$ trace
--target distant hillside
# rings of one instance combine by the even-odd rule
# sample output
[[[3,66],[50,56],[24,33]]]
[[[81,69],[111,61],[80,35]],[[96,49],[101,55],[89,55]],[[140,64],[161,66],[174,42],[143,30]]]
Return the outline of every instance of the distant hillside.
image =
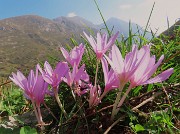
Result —
[[[38,16],[32,15],[25,15],[23,16],[14,17],[0,20],[0,77],[7,77],[12,71],[16,71],[18,69],[23,71],[28,70],[33,67],[40,61],[48,60],[49,56],[55,57],[60,60],[61,56],[59,50],[59,46],[65,46],[68,42],[69,46],[71,43],[69,39],[73,36],[80,44],[82,40],[79,36],[83,34],[83,31],[87,32],[90,27],[95,33],[102,28],[104,28],[103,24],[101,25],[96,25],[82,18],[77,16],[73,17],[59,17],[52,20]],[[128,32],[129,26],[128,22],[123,21],[115,18],[110,18],[106,23],[111,30],[114,26],[114,32],[118,31],[126,37],[128,36]],[[133,32],[137,32],[137,24],[132,23]],[[138,26],[142,31],[142,29]]]
[[[129,31],[129,22],[124,21],[116,18],[111,18],[107,20],[106,23],[109,29],[109,30],[113,30],[114,33],[118,31],[121,33],[119,34],[122,34],[125,38],[128,37]],[[142,34],[144,33],[144,29],[138,25],[134,23],[131,22],[132,33],[135,34],[140,34],[138,33]],[[152,37],[150,33],[147,33],[145,37],[151,39],[151,37]],[[106,25],[102,24],[98,26],[102,29],[106,27],[104,26]]]
[[[60,17],[53,19],[54,21],[65,26],[65,27],[69,29],[73,29],[75,31],[80,31],[82,30],[87,31],[87,27],[89,27],[93,30],[97,30],[99,28],[91,22],[88,21],[83,18],[79,17],[80,16],[71,17],[67,17],[61,16],[63,17]]]
[[[175,30],[180,29],[180,20],[178,21],[168,29],[166,30],[162,33],[161,34],[168,36],[174,36],[175,32]]]
[[[70,43],[69,38],[75,35],[76,39],[80,39],[80,35],[86,29],[84,25],[77,22],[77,19],[78,18],[72,18],[62,17],[52,20],[38,16],[30,15],[24,15],[26,16],[21,16],[0,20],[0,77],[7,76],[13,71],[18,69],[23,70],[28,70],[36,65],[38,61],[42,61],[47,60],[50,55],[58,58],[60,57],[60,53],[58,49],[60,46],[64,46],[65,44]],[[86,25],[89,27],[87,24],[92,24],[88,20]],[[79,17],[78,21],[82,21]]]

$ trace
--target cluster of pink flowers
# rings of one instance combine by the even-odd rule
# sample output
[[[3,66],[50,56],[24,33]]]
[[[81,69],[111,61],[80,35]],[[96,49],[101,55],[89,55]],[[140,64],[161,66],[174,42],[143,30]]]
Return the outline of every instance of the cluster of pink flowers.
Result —
[[[157,63],[155,63],[156,57],[150,54],[150,49],[151,45],[146,45],[139,49],[137,44],[132,46],[132,51],[126,54],[125,58],[123,58],[119,49],[115,44],[115,40],[117,39],[118,33],[114,34],[108,41],[108,35],[104,34],[97,33],[97,39],[95,39],[91,36],[89,36],[84,32],[85,37],[92,47],[97,57],[97,61],[101,61],[102,66],[104,74],[104,80],[105,86],[103,91],[99,85],[92,85],[88,75],[85,69],[85,64],[80,65],[85,48],[85,45],[81,44],[78,46],[76,46],[69,52],[62,47],[60,49],[66,61],[66,62],[58,62],[54,70],[46,60],[44,64],[44,69],[41,68],[39,64],[37,64],[35,73],[31,70],[27,79],[19,70],[16,74],[12,73],[12,77],[9,78],[24,91],[24,96],[28,99],[32,101],[35,111],[38,123],[42,123],[42,117],[40,111],[40,104],[44,102],[44,98],[46,94],[55,96],[58,103],[65,116],[67,115],[58,97],[58,91],[60,83],[63,81],[69,85],[73,96],[75,100],[82,95],[87,93],[89,95],[88,99],[89,107],[97,106],[101,101],[105,95],[114,89],[118,89],[116,98],[112,112],[112,120],[116,114],[124,101],[131,89],[139,85],[142,85],[154,83],[161,82],[167,79],[173,72],[173,67],[165,71],[153,78],[150,77],[156,72],[158,67],[161,63],[164,57],[163,54],[160,58]],[[130,83],[129,86],[124,95],[120,95],[127,83]],[[50,84],[51,90],[47,89]],[[111,68],[109,68],[108,63],[109,63]],[[107,52],[109,55],[107,56]]]

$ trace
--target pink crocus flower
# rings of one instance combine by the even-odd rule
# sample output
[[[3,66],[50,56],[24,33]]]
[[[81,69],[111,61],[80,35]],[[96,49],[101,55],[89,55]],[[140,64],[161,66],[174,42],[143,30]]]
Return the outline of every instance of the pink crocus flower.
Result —
[[[80,88],[85,86],[85,83],[89,83],[89,75],[86,73],[85,68],[85,64],[83,64],[78,70],[78,66],[77,68],[76,64],[74,64],[72,72],[70,71],[67,73],[64,79],[64,83],[65,81],[77,95],[80,96],[88,91],[88,88],[85,88],[84,90],[80,90],[82,89]]]
[[[44,124],[43,122],[41,113],[40,108],[40,104],[43,103],[44,105],[44,100],[45,94],[47,94],[49,92],[48,87],[48,83],[46,83],[41,75],[40,74],[37,78],[37,81],[34,88],[36,89],[34,92],[34,99],[36,103],[38,115],[39,117],[40,123]]]
[[[17,71],[17,74],[13,73],[12,72],[12,77],[9,78],[24,91],[24,96],[28,99],[33,100],[38,102],[36,103],[42,103],[44,99],[43,100],[44,96],[44,95],[46,91],[44,87],[45,83],[43,79],[42,80],[42,76],[38,76],[38,73],[34,74],[34,72],[35,71],[31,70],[28,76],[28,78],[27,78],[19,71]],[[43,91],[42,94],[38,94],[38,92],[40,92]]]
[[[112,120],[119,110],[119,108],[123,103],[128,94],[133,87],[140,85],[148,84],[152,83],[161,82],[165,80],[173,73],[173,69],[171,68],[165,71],[156,77],[151,79],[150,78],[155,72],[162,61],[164,57],[165,56],[161,56],[160,60],[155,64],[155,58],[154,54],[152,57],[150,54],[150,45],[147,45],[143,46],[139,51],[137,45],[133,45],[132,50],[132,51],[126,54],[125,58],[123,58],[117,46],[114,45],[113,44],[110,58],[105,55],[106,58],[113,69],[118,76],[121,85],[119,88],[119,92],[115,101],[113,108],[113,109],[111,118]],[[124,94],[121,99],[121,93],[124,87],[127,82],[130,82],[130,85],[125,94]]]
[[[37,81],[34,88],[39,90],[35,90],[34,93],[34,99],[37,103],[36,102],[37,106],[40,106],[41,103],[44,103],[44,95],[49,93],[48,87],[48,83],[44,81],[43,77],[40,75],[37,77]]]
[[[104,93],[106,93],[113,89],[118,88],[120,84],[120,80],[119,82],[117,75],[115,74],[113,69],[111,67],[110,71],[108,68],[108,64],[105,58],[102,58],[101,63],[102,61],[102,66],[104,75],[104,79],[105,83]]]
[[[167,69],[169,70],[164,71],[160,74],[153,78],[150,77],[156,72],[156,71],[158,67],[162,62],[163,58],[164,60],[164,55],[161,56],[157,63],[155,63],[155,55],[151,56],[150,55],[149,53],[149,57],[145,57],[147,58],[143,60],[136,70],[132,76],[130,80],[131,86],[134,87],[140,85],[150,84],[164,81],[165,80],[170,77],[170,76],[173,72],[173,68]]]
[[[104,96],[110,91],[113,89],[118,88],[120,86],[120,82],[117,76],[117,75],[111,67],[110,71],[108,68],[108,64],[105,58],[103,57],[101,61],[102,62],[102,66],[104,75],[105,86],[103,94],[99,97],[100,102]]]
[[[119,108],[123,103],[124,101],[131,89],[139,85],[143,85],[155,83],[164,81],[165,80],[170,77],[170,76],[173,72],[173,68],[167,69],[169,70],[164,71],[160,74],[153,78],[150,77],[156,72],[156,71],[158,67],[161,63],[164,58],[164,55],[161,56],[157,63],[155,63],[155,55],[151,56],[150,53],[150,45],[147,45],[142,48],[145,48],[145,55],[144,57],[143,55],[142,53],[144,53],[142,50],[144,49],[141,49],[138,51],[136,51],[137,58],[136,61],[138,65],[137,66],[137,67],[130,78],[130,85],[126,92],[121,99],[118,105]]]
[[[52,86],[54,90],[57,90],[59,85],[63,78],[66,74],[67,73],[69,68],[67,63],[65,62],[60,62],[57,64],[55,69],[53,70],[49,63],[46,61],[45,60],[44,67],[44,72],[38,63],[38,65],[37,65],[45,81]]]
[[[82,56],[84,52],[84,46],[82,43],[78,46],[75,46],[70,52],[69,54],[67,50],[65,50],[62,46],[60,49],[63,55],[66,60],[67,61],[68,61],[72,67],[73,67],[75,63],[78,67],[79,65],[79,64],[82,58]]]
[[[42,69],[39,64],[37,66],[41,73],[43,78],[46,82],[52,86],[52,89],[54,93],[55,98],[58,104],[65,116],[67,119],[67,114],[58,96],[58,89],[59,85],[62,81],[64,76],[65,76],[68,71],[69,68],[67,62],[60,62],[57,64],[55,69],[53,70],[49,63],[46,61],[44,64],[44,72]]]
[[[114,43],[117,38],[117,37],[119,33],[118,31],[115,35],[111,36],[112,37],[108,40],[107,34],[104,33],[102,36],[98,31],[97,36],[97,43],[91,35],[89,36],[84,32],[85,37],[86,37],[93,49],[96,54],[98,60],[101,60],[103,56],[106,52]]]
[[[130,79],[142,61],[147,57],[150,50],[149,51],[148,46],[146,46],[142,47],[139,51],[137,45],[133,45],[132,50],[132,51],[127,54],[126,53],[125,60],[122,56],[120,51],[116,45],[113,45],[112,47],[111,54],[110,58],[105,55],[104,55],[108,61],[114,71],[118,76],[119,80],[121,84],[121,85],[125,85]],[[139,53],[139,55],[136,54]],[[139,56],[140,54],[141,56],[141,57]]]
[[[36,116],[37,119],[39,124],[43,124],[42,116],[40,110],[40,104],[44,102],[44,98],[46,93],[48,89],[48,85],[43,79],[41,75],[38,75],[38,70],[36,67],[36,75],[32,69],[30,72],[27,79],[20,71],[17,71],[17,74],[13,73],[12,72],[12,77],[9,78],[24,91],[24,96],[32,102]]]
[[[97,86],[92,86],[91,84],[90,89],[89,98],[88,103],[89,101],[89,107],[97,106],[100,102],[100,98],[99,97],[101,94],[101,89],[99,85]]]

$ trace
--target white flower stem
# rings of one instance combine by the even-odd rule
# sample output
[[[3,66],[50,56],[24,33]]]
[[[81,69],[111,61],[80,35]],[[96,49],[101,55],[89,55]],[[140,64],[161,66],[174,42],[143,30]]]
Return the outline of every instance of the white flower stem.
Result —
[[[98,68],[99,62],[99,60],[97,60],[96,65],[96,70],[95,79],[95,83],[94,81],[95,85],[94,83],[95,87],[97,87],[97,78],[98,70],[99,66]]]
[[[71,87],[71,92],[74,99],[76,102],[76,97],[74,93],[74,89],[75,91],[74,87]]]
[[[109,92],[106,92],[104,91],[102,95],[99,97],[99,101],[103,100],[101,99]]]
[[[40,104],[36,104],[38,112],[40,124],[39,123],[41,130],[45,130],[45,127],[43,126],[44,124],[44,122],[43,122],[40,108]]]
[[[119,110],[125,100],[127,96],[132,88],[132,86],[130,85],[125,93],[121,99],[118,105],[117,111],[118,110],[119,112],[118,108]]]
[[[116,99],[114,104],[113,105],[113,109],[111,115],[111,121],[113,121],[115,116],[116,115],[118,111],[117,112],[117,107],[121,97],[121,94],[125,84],[123,83],[122,83],[119,88],[119,91],[118,91]]]
[[[40,123],[43,124],[44,123],[42,119],[41,110],[40,109],[40,105],[37,105],[37,109],[39,117]]]
[[[34,100],[31,100],[34,110],[36,118],[37,118],[38,124],[40,124],[40,120],[37,110]]]

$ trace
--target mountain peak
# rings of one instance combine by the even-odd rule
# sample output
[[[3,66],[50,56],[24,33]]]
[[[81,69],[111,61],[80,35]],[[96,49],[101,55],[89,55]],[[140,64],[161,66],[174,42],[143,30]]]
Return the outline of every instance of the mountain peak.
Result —
[[[109,18],[106,22],[106,24],[111,32],[112,29],[114,34],[115,33],[118,31],[121,32],[119,33],[125,36],[123,37],[128,37],[129,29],[129,22],[127,22],[118,18],[113,17]],[[140,26],[136,24],[131,22],[132,33],[137,33],[138,30],[141,35],[142,33],[143,35],[144,31]],[[102,24],[100,25],[101,29],[104,29],[105,28],[104,24]],[[147,38],[151,38],[151,35],[147,33]]]
[[[114,17],[112,17],[107,20],[108,21],[109,20],[122,21],[121,19]]]
[[[0,21],[0,49],[1,47],[0,53],[1,57],[0,58],[1,63],[0,64],[0,68],[4,70],[4,72],[1,72],[0,77],[8,77],[10,71],[14,71],[13,69],[17,68],[19,70],[25,70],[28,68],[34,67],[37,63],[37,60],[44,61],[48,59],[49,55],[53,57],[59,58],[60,56],[59,51],[59,47],[69,43],[70,47],[72,43],[68,39],[73,36],[80,44],[82,41],[80,35],[85,31],[87,31],[87,29],[80,21],[84,22],[84,24],[91,28],[88,24],[91,24],[94,28],[93,24],[87,21],[87,24],[86,24],[86,20],[81,18],[77,16],[71,18],[67,17],[60,17],[56,20],[48,19],[40,16],[34,15],[24,15],[22,16],[18,16],[5,19]],[[97,32],[97,29],[93,29],[94,32]],[[13,52],[10,55],[9,52]]]
[[[72,23],[77,25],[78,26],[83,27],[81,26],[87,27],[85,26],[92,28],[93,29],[97,29],[96,25],[95,25],[91,22],[79,16],[70,17],[60,16],[62,17],[58,17],[54,19],[53,20],[58,23],[65,24],[65,23],[69,25],[73,24]]]

